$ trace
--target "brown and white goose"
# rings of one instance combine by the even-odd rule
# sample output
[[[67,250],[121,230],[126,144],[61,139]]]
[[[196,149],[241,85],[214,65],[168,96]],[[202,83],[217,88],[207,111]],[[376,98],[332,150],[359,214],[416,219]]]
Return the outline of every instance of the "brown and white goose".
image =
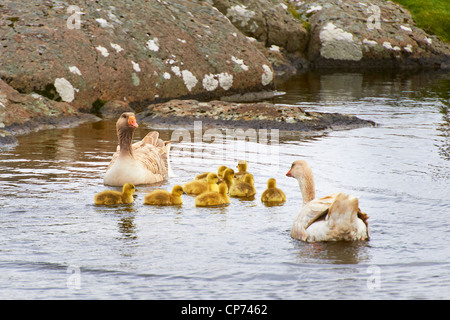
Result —
[[[132,143],[134,132],[138,125],[136,121],[135,114],[131,112],[125,112],[119,118],[116,124],[118,140],[119,144],[107,169],[104,178],[104,184],[114,186],[120,186],[128,182],[137,185],[150,184],[162,181],[168,177],[171,173],[169,160],[170,142],[161,140],[158,132],[149,132],[140,142]]]
[[[319,199],[315,199],[315,186],[312,171],[306,161],[302,160],[293,161],[291,168],[286,174],[286,176],[296,178],[299,184],[303,200],[303,207],[297,215],[291,230],[291,238],[309,242],[348,240],[369,240],[368,216],[359,209],[359,202],[357,198],[347,194],[341,193],[335,193]]]

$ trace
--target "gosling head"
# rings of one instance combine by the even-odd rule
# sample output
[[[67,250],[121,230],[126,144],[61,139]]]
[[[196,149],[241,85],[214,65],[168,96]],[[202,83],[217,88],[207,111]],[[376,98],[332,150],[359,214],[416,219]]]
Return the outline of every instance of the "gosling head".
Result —
[[[135,186],[133,184],[129,183],[125,183],[122,190],[124,194],[128,194],[130,195],[134,193],[135,191]]]
[[[234,176],[234,170],[230,168],[228,168],[223,172],[223,176],[224,180],[231,180]]]
[[[245,182],[252,185],[254,184],[254,179],[252,174],[248,173],[246,173],[244,177],[244,182]]]
[[[217,172],[219,177],[223,177],[224,176],[224,172],[228,169],[227,166],[223,165],[219,166],[219,167]]]
[[[228,187],[226,183],[223,182],[219,184],[219,193],[223,195],[226,195],[228,192]]]
[[[180,196],[186,193],[183,190],[182,186],[178,185],[175,185],[172,190],[172,195],[176,196]]]
[[[244,160],[240,160],[238,163],[237,167],[240,173],[241,172],[246,172],[247,170],[247,162]]]
[[[211,184],[217,184],[219,182],[219,178],[217,174],[213,173],[209,173],[207,176],[207,182]]]
[[[268,189],[272,188],[276,188],[276,180],[274,178],[270,178],[269,180],[268,178],[267,187]]]

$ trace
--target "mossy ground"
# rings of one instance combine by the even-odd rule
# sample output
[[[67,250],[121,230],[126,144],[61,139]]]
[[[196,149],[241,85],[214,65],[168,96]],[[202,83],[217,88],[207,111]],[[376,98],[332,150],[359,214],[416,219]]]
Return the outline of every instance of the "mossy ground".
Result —
[[[407,8],[411,12],[413,19],[418,27],[430,34],[438,35],[444,42],[450,42],[450,0],[395,0],[393,1]]]

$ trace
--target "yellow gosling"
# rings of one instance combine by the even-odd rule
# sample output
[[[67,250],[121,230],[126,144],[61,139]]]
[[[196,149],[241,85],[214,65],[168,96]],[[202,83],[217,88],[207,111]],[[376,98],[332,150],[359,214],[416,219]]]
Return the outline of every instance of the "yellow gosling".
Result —
[[[214,173],[210,173],[207,175],[207,179],[206,181],[202,180],[194,180],[187,183],[183,185],[183,189],[187,194],[192,195],[197,195],[204,192],[209,191],[213,191],[218,192],[218,185],[217,185],[219,180],[218,175]]]
[[[171,194],[169,191],[165,190],[158,189],[151,192],[145,196],[144,200],[144,204],[151,205],[182,205],[182,200],[181,196],[184,192],[180,185],[175,185],[172,189]]]
[[[278,203],[282,203],[286,201],[286,196],[284,192],[280,189],[276,187],[276,180],[273,178],[269,178],[267,184],[267,189],[262,193],[261,197],[261,201],[263,202]]]
[[[254,182],[253,175],[249,173],[245,173],[247,174],[244,177],[244,181],[242,182],[235,182],[231,187],[229,192],[230,196],[235,197],[251,197],[255,195],[256,194],[256,190],[254,186]]]
[[[244,177],[247,172],[247,162],[244,160],[240,160],[237,165],[238,171],[239,172],[235,173],[235,180],[236,182],[240,182],[244,180]]]
[[[215,192],[211,191],[203,193],[199,195],[195,198],[195,205],[200,207],[213,206],[222,205],[230,203],[230,200],[227,194],[228,190],[227,186],[225,182],[221,182],[219,186],[219,192]]]
[[[133,203],[134,199],[133,194],[135,191],[135,186],[130,183],[125,183],[122,188],[122,192],[117,191],[113,190],[107,190],[99,193],[95,195],[94,200],[96,205],[107,205],[126,204]]]
[[[217,172],[219,179],[223,178],[224,171],[229,168],[226,166],[222,165],[221,167],[220,165],[217,171]],[[205,172],[200,174],[199,174],[194,178],[197,180],[206,180],[207,175],[212,172]]]
[[[223,180],[227,185],[229,191],[234,182],[234,170],[229,168],[228,168],[224,171],[223,176]]]

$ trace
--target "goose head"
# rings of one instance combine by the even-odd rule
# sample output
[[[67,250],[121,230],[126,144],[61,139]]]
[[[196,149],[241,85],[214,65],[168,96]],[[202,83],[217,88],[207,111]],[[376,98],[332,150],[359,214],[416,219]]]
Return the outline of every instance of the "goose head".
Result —
[[[119,118],[116,123],[117,134],[120,148],[121,154],[133,156],[133,151],[131,146],[134,132],[138,125],[136,121],[135,114],[131,112],[124,112]]]
[[[303,204],[307,203],[315,198],[315,187],[314,180],[311,168],[305,160],[297,160],[292,163],[290,170],[286,174],[286,176],[295,178],[297,180],[302,194]]]
[[[126,128],[133,130],[139,127],[138,126],[136,119],[135,114],[131,112],[123,112],[116,123],[116,127],[118,130],[121,129],[128,129]]]

